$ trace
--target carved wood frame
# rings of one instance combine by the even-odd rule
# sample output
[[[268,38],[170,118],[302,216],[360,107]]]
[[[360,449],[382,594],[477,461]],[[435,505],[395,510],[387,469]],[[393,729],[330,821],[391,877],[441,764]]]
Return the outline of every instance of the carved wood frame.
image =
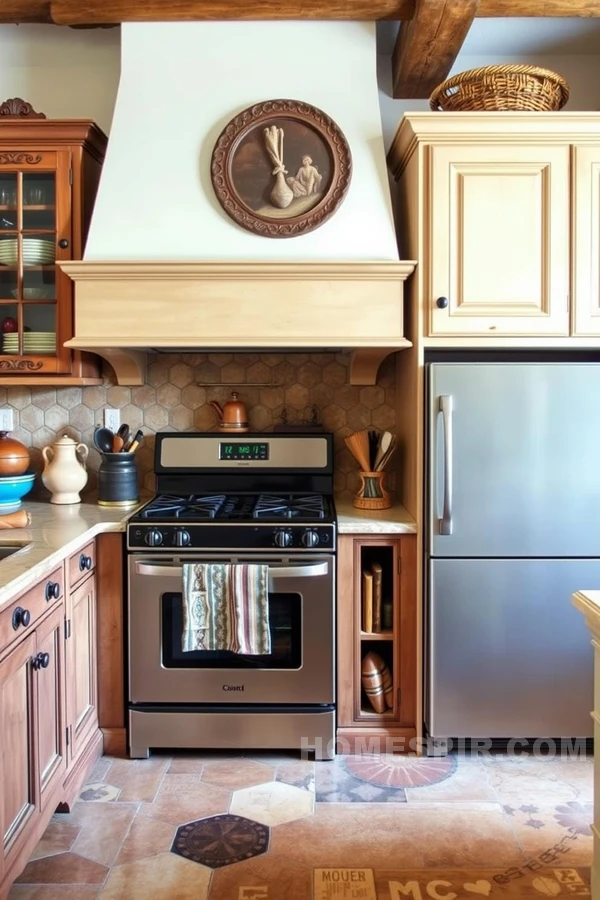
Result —
[[[216,196],[226,213],[242,227],[256,234],[273,238],[287,238],[305,234],[319,227],[335,213],[346,196],[352,173],[352,160],[349,146],[341,130],[329,116],[319,109],[302,101],[279,99],[256,104],[243,111],[228,123],[216,142],[211,159],[211,179]],[[259,126],[266,126],[271,120],[298,119],[317,132],[328,148],[332,162],[332,174],[330,184],[321,200],[311,209],[304,213],[293,217],[275,219],[257,214],[246,205],[238,194],[232,177],[232,167],[236,151],[242,139]]]

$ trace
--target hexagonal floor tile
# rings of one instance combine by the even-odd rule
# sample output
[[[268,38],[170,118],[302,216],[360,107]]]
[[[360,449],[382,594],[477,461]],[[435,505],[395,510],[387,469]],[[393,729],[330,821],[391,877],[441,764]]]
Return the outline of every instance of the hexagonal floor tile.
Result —
[[[244,816],[268,826],[274,826],[312,814],[314,809],[314,795],[310,792],[285,783],[273,781],[259,786],[239,790],[234,792],[230,809],[231,813]]]
[[[212,869],[233,864],[265,853],[268,849],[270,833],[268,827],[240,816],[225,814],[190,822],[178,828],[171,848],[171,852]]]

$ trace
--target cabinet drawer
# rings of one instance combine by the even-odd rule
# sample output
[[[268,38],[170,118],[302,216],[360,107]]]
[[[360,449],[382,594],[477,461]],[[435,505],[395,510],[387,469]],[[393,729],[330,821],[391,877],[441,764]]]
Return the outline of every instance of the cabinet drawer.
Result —
[[[68,575],[69,589],[72,589],[91,572],[95,569],[96,564],[95,549],[95,541],[93,540],[80,550],[70,556],[67,563],[68,569]]]
[[[33,631],[37,622],[47,611],[64,598],[64,569],[62,564],[35,586],[23,594],[0,613],[0,656],[16,640],[20,639],[24,634]],[[14,615],[19,608],[23,612]],[[14,616],[16,627],[12,626]]]

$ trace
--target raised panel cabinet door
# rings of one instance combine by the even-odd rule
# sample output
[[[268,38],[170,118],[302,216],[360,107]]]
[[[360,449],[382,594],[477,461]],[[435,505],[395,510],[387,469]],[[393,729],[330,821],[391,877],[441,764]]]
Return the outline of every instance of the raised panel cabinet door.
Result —
[[[82,747],[90,730],[96,727],[98,722],[97,699],[96,642],[96,600],[95,577],[91,576],[70,595],[70,635],[67,641],[68,651],[67,688],[71,746],[70,751],[70,761],[74,760]]]
[[[573,274],[572,295],[573,299],[572,316],[572,333],[577,336],[600,336],[600,145],[573,146]]]
[[[66,731],[64,685],[64,610],[61,604],[38,628],[36,632],[37,639],[36,654],[34,658],[34,680],[37,704],[37,770],[39,781],[39,792],[41,811],[45,808],[47,798],[58,781],[62,781],[66,768]]]
[[[428,332],[430,336],[510,336],[569,335],[569,199],[570,149],[568,145],[498,144],[490,143],[476,146],[446,145],[429,148],[429,247],[430,271]]]
[[[8,869],[12,856],[19,852],[29,821],[37,812],[34,748],[35,716],[32,660],[35,653],[36,639],[34,632],[27,637],[7,656],[0,662],[0,823],[2,831],[2,853],[0,857],[0,871]]]

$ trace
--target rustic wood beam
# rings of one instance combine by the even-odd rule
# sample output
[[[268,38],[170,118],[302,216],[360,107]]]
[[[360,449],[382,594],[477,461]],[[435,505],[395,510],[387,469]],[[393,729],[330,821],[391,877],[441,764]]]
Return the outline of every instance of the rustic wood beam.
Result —
[[[595,0],[481,0],[480,8],[478,13],[478,17],[578,17],[589,18],[600,17],[600,4]]]
[[[0,0],[0,24],[33,23],[52,23],[50,8],[50,0]]]
[[[477,12],[480,0],[417,0],[414,17],[410,21],[402,23],[392,57],[393,98],[427,98],[438,84],[446,78],[460,50]]]
[[[300,19],[323,20],[365,20],[394,19],[403,20],[412,16],[414,9],[414,0],[301,0],[216,0],[51,0],[51,14],[54,22],[65,25],[86,24],[105,24],[117,22],[215,20],[289,20]]]

